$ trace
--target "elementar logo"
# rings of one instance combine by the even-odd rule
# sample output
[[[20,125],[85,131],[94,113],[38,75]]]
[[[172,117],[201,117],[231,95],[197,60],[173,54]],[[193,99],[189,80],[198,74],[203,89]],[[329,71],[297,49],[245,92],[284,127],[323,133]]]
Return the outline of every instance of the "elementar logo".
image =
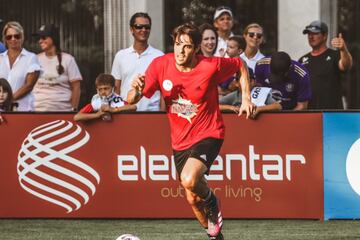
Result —
[[[96,191],[96,186],[100,181],[100,176],[93,168],[81,161],[69,155],[70,153],[78,149],[87,143],[90,138],[89,134],[79,126],[68,121],[58,120],[40,126],[32,130],[24,140],[18,155],[18,159],[17,170],[21,187],[31,194],[44,200],[66,209],[68,213],[78,209],[89,201],[90,197],[94,195]]]

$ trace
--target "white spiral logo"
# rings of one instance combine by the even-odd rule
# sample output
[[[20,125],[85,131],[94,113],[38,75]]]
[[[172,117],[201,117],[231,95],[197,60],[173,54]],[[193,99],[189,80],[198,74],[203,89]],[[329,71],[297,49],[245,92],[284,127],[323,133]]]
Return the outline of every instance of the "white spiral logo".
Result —
[[[95,170],[86,164],[68,155],[70,153],[86,144],[90,138],[88,133],[77,125],[68,121],[58,120],[39,126],[31,131],[24,141],[18,155],[18,159],[17,170],[21,187],[28,192],[44,200],[57,205],[66,209],[68,213],[78,209],[89,201],[90,196],[94,195],[96,191],[96,187],[100,182],[100,176]]]

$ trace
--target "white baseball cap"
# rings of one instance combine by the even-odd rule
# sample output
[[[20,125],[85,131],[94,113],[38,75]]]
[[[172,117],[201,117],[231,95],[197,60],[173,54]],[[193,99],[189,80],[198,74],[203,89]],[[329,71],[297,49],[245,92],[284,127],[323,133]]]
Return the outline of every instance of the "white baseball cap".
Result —
[[[214,17],[213,19],[215,20],[219,17],[224,13],[228,13],[232,18],[233,16],[232,12],[230,8],[225,6],[221,6],[217,8],[216,8],[215,12]]]

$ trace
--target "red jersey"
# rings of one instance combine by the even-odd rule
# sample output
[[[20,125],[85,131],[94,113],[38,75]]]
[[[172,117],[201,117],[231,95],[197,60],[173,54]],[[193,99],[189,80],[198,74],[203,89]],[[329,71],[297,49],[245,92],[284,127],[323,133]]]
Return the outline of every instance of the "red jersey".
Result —
[[[150,98],[156,90],[160,90],[165,101],[167,113],[170,122],[172,145],[173,149],[178,150],[183,150],[191,146],[202,139],[210,137],[223,139],[225,130],[223,120],[219,109],[218,94],[217,86],[228,79],[239,70],[242,63],[240,58],[208,58],[201,56],[196,56],[198,61],[197,65],[189,72],[181,72],[177,69],[174,54],[170,53],[155,59],[149,66],[145,74],[145,87],[143,91],[143,95]]]

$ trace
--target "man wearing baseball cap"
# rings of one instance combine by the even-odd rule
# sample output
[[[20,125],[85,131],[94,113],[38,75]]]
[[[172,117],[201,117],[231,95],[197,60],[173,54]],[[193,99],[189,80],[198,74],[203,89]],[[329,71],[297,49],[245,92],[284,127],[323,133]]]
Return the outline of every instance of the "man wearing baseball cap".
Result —
[[[221,6],[215,9],[213,26],[217,29],[218,37],[218,41],[217,48],[214,55],[217,56],[223,57],[226,55],[227,41],[233,34],[231,31],[234,24],[233,21],[233,16],[232,12],[230,8],[225,6]]]
[[[330,49],[327,45],[328,33],[328,27],[325,22],[317,21],[313,21],[303,30],[303,34],[307,34],[309,44],[312,49],[312,51],[301,57],[299,60],[309,71],[313,95],[311,100],[309,103],[309,109],[343,109],[341,89],[341,82],[340,73],[351,69],[353,63],[351,54],[348,50],[341,33],[336,37],[331,40],[331,46],[337,50]]]
[[[272,88],[272,97],[281,104],[282,109],[287,110],[303,110],[307,109],[308,102],[311,98],[311,91],[309,75],[303,65],[296,61],[292,60],[288,54],[284,52],[276,52],[270,57],[265,57],[257,62],[255,68],[255,75],[256,83],[263,87],[267,87]]]

